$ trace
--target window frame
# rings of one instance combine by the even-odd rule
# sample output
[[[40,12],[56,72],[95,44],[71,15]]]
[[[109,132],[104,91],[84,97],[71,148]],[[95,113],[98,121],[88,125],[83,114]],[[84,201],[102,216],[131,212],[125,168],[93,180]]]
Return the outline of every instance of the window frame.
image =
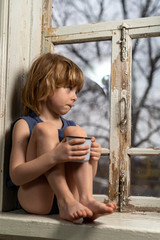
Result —
[[[160,36],[160,17],[145,18],[141,19],[116,21],[112,22],[88,24],[83,25],[55,28],[51,28],[52,4],[52,0],[43,0],[43,8],[41,12],[41,3],[37,0],[33,4],[28,2],[27,6],[30,9],[34,24],[31,32],[29,28],[26,29],[29,40],[24,40],[22,47],[25,49],[30,49],[28,54],[26,55],[27,50],[22,53],[19,58],[14,59],[14,54],[11,54],[10,58],[10,62],[15,61],[16,69],[25,71],[31,61],[40,51],[40,44],[41,46],[41,53],[46,52],[52,52],[54,49],[54,45],[62,44],[98,41],[104,41],[111,40],[114,47],[115,47],[112,52],[112,62],[116,59],[121,59],[122,39],[122,29],[124,28],[126,32],[126,48],[130,47],[132,39],[139,37],[145,37]],[[131,118],[131,109],[129,94],[119,89],[115,92],[115,82],[112,76],[112,94],[115,98],[110,109],[114,109],[112,106],[118,106],[117,111],[122,113],[121,120],[123,120],[125,109],[125,100],[127,103],[127,117],[128,121],[127,125],[127,129],[129,133],[125,151],[124,150],[120,157],[114,143],[118,142],[121,137],[124,141],[124,136],[120,131],[119,117],[118,119],[115,110],[113,110],[111,120],[113,132],[110,142],[110,149],[102,148],[102,155],[104,156],[110,155],[109,172],[109,196],[104,198],[117,202],[121,207],[119,211],[124,211],[129,209],[131,205],[136,209],[140,208],[140,206],[145,206],[145,209],[151,211],[160,208],[160,199],[156,198],[129,197],[130,161],[130,156],[160,156],[160,149],[156,149],[134,148],[130,147],[130,129],[129,122]],[[1,99],[0,136],[1,140],[0,145],[0,153],[1,157],[0,162],[0,211],[7,211],[11,209],[15,209],[17,205],[16,197],[17,195],[15,190],[8,190],[6,186],[6,180],[8,172],[9,151],[8,150],[8,129],[10,129],[11,120],[10,105],[12,98],[12,94],[15,82],[13,79],[13,68],[9,65],[7,65],[9,60],[7,54],[10,49],[16,49],[14,42],[8,41],[9,31],[8,32],[9,19],[8,15],[9,11],[15,12],[11,3],[10,9],[8,0],[6,1],[2,1],[2,9],[6,9],[1,16],[3,20],[3,27],[1,31],[3,37],[1,49],[2,50],[1,67],[2,76],[1,83],[2,85],[0,99]],[[127,61],[119,61],[115,65],[116,69],[118,65],[118,72],[121,77],[116,79],[116,81],[123,85],[122,77],[130,76],[130,74],[120,74],[121,72],[125,73],[126,66],[131,66],[131,54]],[[123,168],[127,168],[128,170],[127,174],[123,175]],[[40,9],[37,16],[37,3],[40,4]],[[16,109],[14,114],[20,112],[19,108]],[[19,88],[17,90],[20,94],[21,87],[19,84]],[[112,169],[119,173],[114,175]],[[41,15],[42,17],[42,33],[41,30]],[[22,76],[21,83],[25,80]],[[15,34],[13,27],[12,34]],[[126,99],[120,102],[121,98]],[[124,162],[119,160],[124,158]],[[6,98],[6,92],[9,97]],[[20,30],[23,26],[19,26]],[[34,45],[34,49],[30,47]],[[116,135],[118,131],[120,135]],[[114,69],[112,64],[112,71]],[[35,14],[32,14],[32,10]],[[37,43],[35,47],[35,42]]]
[[[111,86],[110,113],[111,111],[110,120],[110,149],[102,148],[102,155],[105,156],[109,155],[110,159],[109,164],[109,192],[108,201],[115,201],[119,206],[119,211],[128,211],[132,204],[132,209],[137,210],[144,206],[143,210],[152,211],[160,209],[160,199],[152,197],[137,197],[129,196],[130,188],[130,156],[160,156],[160,148],[153,149],[151,148],[135,148],[131,147],[131,85],[132,45],[132,40],[138,38],[143,38],[160,36],[160,17],[150,17],[109,22],[93,23],[73,26],[51,27],[51,19],[52,9],[50,5],[44,5],[43,18],[42,45],[42,52],[54,52],[54,46],[58,45],[100,41],[105,41],[109,40],[112,41],[112,63]],[[144,204],[148,198],[147,204]]]

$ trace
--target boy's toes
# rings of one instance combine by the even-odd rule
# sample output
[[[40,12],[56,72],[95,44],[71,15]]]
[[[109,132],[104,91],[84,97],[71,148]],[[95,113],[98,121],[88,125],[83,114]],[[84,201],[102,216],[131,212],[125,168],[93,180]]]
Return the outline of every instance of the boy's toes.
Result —
[[[81,217],[83,217],[83,218],[87,216],[87,214],[85,210],[81,210]]]
[[[93,216],[92,210],[91,212],[89,209],[81,209],[79,210],[78,210],[71,215],[71,218],[73,221],[76,220],[83,218],[89,218]],[[81,223],[81,220],[80,221]]]
[[[75,212],[74,215],[74,219],[77,219],[83,217],[83,215],[81,211],[82,210],[79,210]]]
[[[107,212],[109,213],[113,213],[113,208],[111,207],[107,207]]]
[[[114,211],[117,207],[116,204],[113,202],[109,203],[108,202],[107,206],[112,208]]]
[[[93,212],[89,209],[87,209],[86,212],[87,216],[86,214],[86,217],[92,217],[93,216]]]

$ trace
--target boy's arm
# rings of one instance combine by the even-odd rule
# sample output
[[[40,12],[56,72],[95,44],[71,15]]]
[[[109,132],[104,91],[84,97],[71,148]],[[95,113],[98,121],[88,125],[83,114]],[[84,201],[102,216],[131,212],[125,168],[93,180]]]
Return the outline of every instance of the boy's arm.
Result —
[[[30,135],[28,126],[25,120],[21,119],[21,120],[17,121],[15,125],[13,130],[12,141],[12,149],[10,159],[10,175],[11,179],[15,185],[22,185],[35,179],[46,172],[48,170],[52,167],[54,166],[54,164],[52,160],[53,157],[49,153],[41,155],[42,156],[38,157],[31,161],[26,162],[26,155],[28,143],[29,135]]]
[[[29,135],[30,135],[28,126],[25,120],[21,119],[22,120],[17,121],[15,125],[13,130],[12,143],[12,148],[10,160],[10,175],[12,182],[16,185],[22,185],[31,181],[37,178],[45,173],[57,164],[67,162],[73,162],[85,159],[84,153],[88,151],[84,145],[76,145],[83,142],[83,139],[75,139],[68,142],[63,141],[58,144],[54,148],[47,152],[27,162],[26,161],[26,155],[28,144]]]

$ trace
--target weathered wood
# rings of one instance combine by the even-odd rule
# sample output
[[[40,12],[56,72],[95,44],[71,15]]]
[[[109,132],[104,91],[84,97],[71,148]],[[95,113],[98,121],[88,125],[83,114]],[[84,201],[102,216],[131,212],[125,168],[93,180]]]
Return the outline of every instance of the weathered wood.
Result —
[[[110,116],[110,150],[109,171],[109,199],[118,203],[119,199],[118,193],[119,191],[119,171],[120,165],[119,150],[120,146],[119,139],[119,135],[117,129],[117,128],[119,124],[119,118],[116,116],[119,116],[119,105],[120,95],[119,91],[120,87],[121,72],[120,61],[120,54],[121,50],[120,48],[120,44],[116,44],[120,41],[121,37],[121,32],[119,31],[113,31],[112,46],[112,63],[111,84],[111,89]]]
[[[160,156],[160,148],[131,148],[127,150],[127,153],[132,156]]]
[[[46,41],[51,41],[55,44],[62,44],[77,43],[93,41],[111,40],[112,39],[113,31],[115,31],[121,27],[124,24],[129,31],[130,38],[147,37],[156,36],[160,36],[160,17],[148,17],[150,18],[133,19],[117,21],[96,23],[86,24],[75,26],[68,26],[51,28],[47,29],[49,30],[44,32]]]
[[[154,197],[140,196],[130,196],[129,199],[129,203],[134,206],[137,207],[143,207],[152,209],[153,208],[158,208],[160,212],[160,203],[159,199]]]
[[[0,210],[5,210],[14,209],[16,205],[16,192],[12,189],[7,188],[6,185],[9,172],[8,169],[9,162],[10,144],[11,139],[9,135],[10,131],[11,123],[20,115],[22,111],[21,102],[21,92],[25,79],[27,71],[31,63],[35,57],[40,54],[41,45],[42,5],[42,0],[36,0],[32,1],[24,0],[8,1],[2,0],[0,3],[2,8],[0,8],[3,13],[1,11],[1,23],[3,27],[0,38],[3,40],[3,45],[1,50],[3,54],[1,60],[2,77],[0,80],[1,88],[0,101],[1,105],[0,132],[1,155],[0,162],[1,169],[0,173],[1,177],[0,198]]]
[[[101,151],[102,149],[101,156],[106,156],[110,154],[110,150],[106,148],[102,148]]]
[[[41,42],[42,46],[41,44],[41,53],[51,52],[52,51],[52,47],[51,38],[49,37],[46,38],[46,36],[48,36],[49,29],[51,26],[52,7],[52,0],[43,0],[43,4],[42,21],[42,33],[41,38],[42,36]]]
[[[148,26],[144,28],[141,28],[129,29],[129,33],[130,37],[134,39],[137,38],[143,38],[152,37],[156,37],[160,36],[160,24],[157,26]]]
[[[160,156],[160,148],[128,148],[127,150],[127,154],[131,156]],[[106,156],[110,154],[110,149],[106,148],[102,148],[102,152],[101,154],[102,156]]]
[[[110,148],[109,187],[109,196],[110,200],[118,202],[124,205],[129,195],[130,175],[130,160],[126,150],[130,147],[131,137],[131,56],[132,49],[131,46],[131,39],[128,34],[128,29],[125,34],[125,39],[123,37],[123,32],[117,30],[113,32],[112,47],[112,67],[111,90],[111,101],[110,132]],[[125,47],[125,59],[122,54],[124,49]],[[124,39],[125,45],[120,46],[123,42]]]
[[[72,35],[77,33],[79,34],[82,30],[84,34],[85,33],[91,32],[110,31],[118,30],[120,26],[125,24],[126,28],[129,29],[135,29],[152,27],[159,26],[160,24],[160,17],[156,16],[158,17],[152,17],[133,19],[128,19],[116,21],[112,21],[95,23],[84,24],[73,26],[66,26],[51,28],[48,29],[48,35],[45,35],[49,37],[50,37],[58,35]]]
[[[111,102],[110,145],[110,149],[102,149],[102,155],[110,155],[109,188],[109,199],[121,204],[121,209],[126,202],[129,195],[130,177],[130,154],[128,154],[131,142],[131,57],[132,47],[131,38],[160,36],[160,17],[149,17],[151,18],[133,19],[110,22],[87,24],[75,26],[68,26],[52,28],[49,28],[45,36],[45,40],[51,41],[54,45],[63,44],[89,42],[95,41],[112,40],[112,68],[111,91]],[[123,42],[122,35],[127,34],[126,38]]]
[[[8,174],[3,172],[4,166],[4,147],[8,152],[8,145],[4,146],[7,131],[10,127],[11,122],[18,116],[21,111],[20,100],[20,94],[28,67],[33,59],[41,52],[47,52],[52,51],[52,43],[57,44],[100,41],[105,40],[112,40],[112,68],[111,91],[111,108],[110,149],[102,149],[102,155],[110,155],[109,192],[109,199],[118,202],[122,202],[124,204],[127,199],[129,194],[130,174],[130,155],[147,155],[151,156],[160,154],[159,150],[155,149],[140,149],[130,148],[131,108],[131,38],[160,36],[160,17],[154,17],[138,19],[133,19],[109,22],[88,24],[76,26],[70,26],[55,28],[50,28],[51,22],[52,0],[43,0],[43,9],[42,6],[42,0],[26,1],[28,0],[20,0],[14,1],[3,0],[0,2],[1,22],[2,22],[0,31],[2,42],[1,48],[2,56],[1,60],[0,105],[0,148],[1,152],[0,167],[0,209],[9,209],[13,204],[13,199],[4,187],[7,175]],[[126,41],[123,45],[122,32],[124,26],[127,34]],[[16,108],[12,107],[13,102],[18,107]],[[4,196],[5,201],[1,200]]]
[[[5,106],[6,90],[6,77],[7,73],[6,69],[7,53],[8,33],[8,0],[4,1],[0,1],[0,25],[1,23],[0,32],[0,42],[1,40],[0,49],[0,96],[0,211],[2,210],[3,194],[3,190],[4,182],[3,178],[4,170],[3,172],[4,158],[5,136],[5,114],[6,110]]]

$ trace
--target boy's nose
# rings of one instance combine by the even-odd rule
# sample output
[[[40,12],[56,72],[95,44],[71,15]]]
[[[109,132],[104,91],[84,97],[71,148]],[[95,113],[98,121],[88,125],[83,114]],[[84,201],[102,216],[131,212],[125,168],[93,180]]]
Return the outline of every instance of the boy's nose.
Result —
[[[77,99],[77,95],[76,92],[73,92],[72,99],[74,101],[78,100]]]
[[[77,97],[76,92],[73,96],[73,100],[76,101],[77,99]]]

